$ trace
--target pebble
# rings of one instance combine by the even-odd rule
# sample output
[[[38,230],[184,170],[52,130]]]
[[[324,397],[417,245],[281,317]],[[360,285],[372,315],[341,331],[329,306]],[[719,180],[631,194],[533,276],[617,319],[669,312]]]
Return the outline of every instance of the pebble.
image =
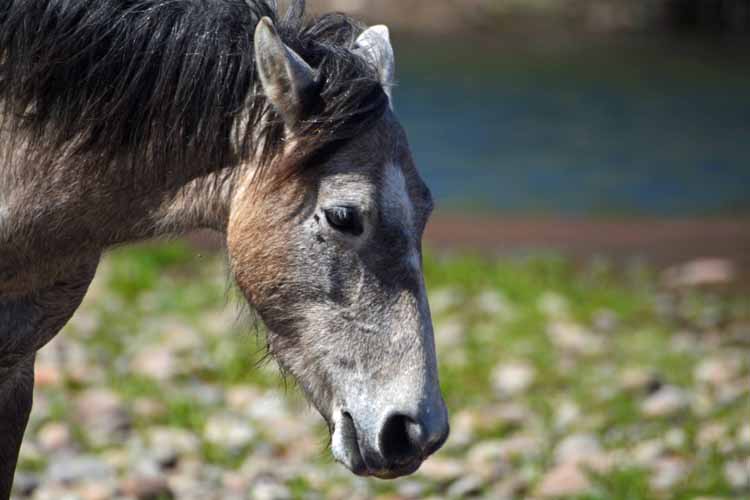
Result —
[[[672,267],[666,270],[663,275],[664,283],[669,287],[674,288],[691,287],[714,286],[726,285],[732,283],[736,276],[737,272],[733,262],[725,259],[721,259],[707,258],[690,261],[680,265]]]
[[[448,482],[456,479],[460,477],[464,474],[464,467],[462,462],[455,459],[436,457],[432,457],[423,463],[417,475],[430,480],[440,482]]]
[[[205,424],[204,433],[204,438],[211,443],[233,451],[239,451],[250,444],[253,440],[256,434],[254,430],[246,419],[238,416],[227,413],[221,413],[209,417]]]
[[[167,481],[164,477],[152,476],[131,476],[122,481],[120,486],[124,494],[139,500],[165,500],[175,497]]]
[[[52,482],[66,483],[77,482],[84,480],[93,481],[111,479],[114,475],[114,471],[110,466],[98,458],[93,456],[84,455],[58,456],[50,463],[45,473],[46,479]]]
[[[446,496],[449,498],[465,498],[480,492],[484,484],[483,478],[473,474],[471,474],[457,480],[450,485],[446,492]]]
[[[689,465],[684,459],[677,457],[669,457],[658,460],[652,464],[652,474],[650,482],[652,488],[662,491],[669,491],[674,489],[676,485],[686,478],[689,471]]]
[[[604,348],[604,343],[602,338],[594,334],[582,325],[568,321],[553,321],[548,325],[547,332],[550,339],[559,349],[572,354],[583,355],[596,355],[602,352]]]
[[[172,349],[149,347],[144,349],[140,352],[132,359],[131,368],[135,373],[158,380],[163,382],[175,377],[180,371],[178,362]]]
[[[58,422],[51,422],[41,427],[37,432],[37,441],[41,449],[46,452],[56,452],[71,446],[72,440],[70,430],[66,424]]]
[[[564,438],[555,449],[555,458],[558,463],[589,463],[601,455],[602,449],[600,444],[597,438],[590,434],[574,434]]]
[[[737,376],[741,367],[740,361],[734,357],[730,358],[724,357],[716,357],[704,360],[698,364],[694,372],[694,376],[697,382],[707,384],[714,386],[720,386],[728,383]]]
[[[77,415],[83,427],[87,434],[87,438],[97,445],[102,446],[122,440],[131,426],[131,419],[120,397],[112,391],[105,389],[88,389],[78,396],[76,403]]]
[[[750,488],[750,457],[742,461],[731,461],[725,464],[724,469],[724,475],[728,483],[734,488],[738,490]]]
[[[287,487],[280,483],[271,479],[261,479],[253,484],[251,488],[251,493],[250,497],[254,500],[286,500],[292,498],[291,492]]]
[[[642,404],[641,409],[644,415],[648,417],[669,417],[683,412],[687,410],[690,403],[688,395],[683,389],[673,386],[664,386],[647,398]]]
[[[526,392],[534,382],[536,375],[534,367],[527,363],[519,361],[499,364],[493,371],[492,376],[492,384],[498,394],[502,397],[513,397]]]
[[[555,466],[544,475],[536,491],[537,496],[544,498],[554,498],[578,495],[583,494],[591,488],[591,483],[586,474],[581,470],[577,464],[568,462]]]

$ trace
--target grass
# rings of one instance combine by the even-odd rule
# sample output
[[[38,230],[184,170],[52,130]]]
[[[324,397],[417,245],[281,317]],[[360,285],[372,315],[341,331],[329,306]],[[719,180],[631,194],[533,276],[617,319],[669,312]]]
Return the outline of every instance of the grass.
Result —
[[[684,440],[669,452],[692,462],[691,472],[669,492],[670,498],[692,498],[699,495],[728,496],[748,494],[728,486],[723,470],[728,460],[738,458],[738,451],[727,453],[701,450],[696,437],[706,422],[721,422],[731,435],[750,420],[750,397],[745,396],[701,414],[689,410],[676,417],[646,418],[639,409],[648,389],[625,390],[620,381],[627,370],[638,369],[667,384],[695,390],[695,366],[708,355],[727,350],[705,340],[711,332],[750,322],[750,301],[746,293],[693,291],[678,296],[665,294],[655,273],[644,265],[616,266],[600,260],[581,266],[552,255],[500,260],[468,255],[441,256],[430,252],[425,259],[425,277],[431,296],[439,348],[441,384],[452,415],[469,411],[481,416],[497,405],[513,403],[529,410],[530,422],[509,423],[500,419],[478,426],[471,444],[446,448],[440,456],[464,459],[471,446],[484,439],[506,439],[520,432],[537,432],[544,444],[536,453],[513,462],[519,470],[527,470],[532,491],[553,461],[554,446],[567,434],[577,432],[593,433],[607,450],[620,450],[627,456],[637,444],[649,439],[661,439],[674,428],[683,432]],[[92,326],[75,321],[66,329],[84,344],[92,363],[104,367],[106,384],[130,404],[143,397],[163,402],[167,410],[162,415],[134,421],[138,431],[157,424],[184,428],[200,435],[213,408],[178,389],[196,382],[222,388],[245,385],[264,390],[285,388],[273,365],[263,365],[263,341],[249,319],[232,313],[234,294],[226,283],[226,271],[221,256],[198,254],[180,242],[113,251],[103,262],[100,278],[82,310]],[[666,498],[651,485],[649,470],[624,462],[604,473],[593,473],[590,494],[573,498],[581,500]],[[171,331],[187,341],[195,336],[180,359],[190,364],[169,382],[161,383],[130,369],[129,361],[143,346],[154,345]],[[491,377],[497,364],[518,360],[533,366],[536,376],[531,389],[509,401],[494,390]],[[603,345],[597,352],[572,354],[563,352],[550,335],[550,325],[561,322],[593,332]],[[229,469],[239,467],[245,457],[205,443],[201,450],[203,460]],[[50,392],[52,406],[48,419],[72,420],[68,397]],[[565,429],[558,428],[558,411],[562,403],[573,403],[581,414]],[[304,477],[296,477],[286,484],[297,497],[311,487]],[[394,494],[400,483],[369,483],[374,494]],[[446,486],[417,475],[427,491],[442,494]],[[31,472],[43,469],[44,459],[22,460],[21,467]],[[294,409],[306,407],[297,390],[286,391]],[[84,387],[69,381],[64,388],[73,397]],[[693,348],[679,348],[679,336],[694,340]],[[461,333],[447,343],[444,339],[451,328]],[[750,377],[747,355],[741,376]],[[667,314],[662,310],[665,299],[673,305]],[[319,438],[324,444],[326,433],[320,425]],[[608,325],[597,324],[608,318]]]

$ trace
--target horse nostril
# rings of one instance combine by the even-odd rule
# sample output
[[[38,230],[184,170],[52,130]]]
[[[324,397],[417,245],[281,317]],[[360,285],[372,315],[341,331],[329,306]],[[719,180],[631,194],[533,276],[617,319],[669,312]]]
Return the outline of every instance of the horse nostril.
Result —
[[[417,458],[421,458],[421,444],[423,440],[423,434],[421,426],[410,417],[400,414],[393,414],[387,418],[379,436],[380,449],[384,459],[391,464],[401,465],[411,463]]]

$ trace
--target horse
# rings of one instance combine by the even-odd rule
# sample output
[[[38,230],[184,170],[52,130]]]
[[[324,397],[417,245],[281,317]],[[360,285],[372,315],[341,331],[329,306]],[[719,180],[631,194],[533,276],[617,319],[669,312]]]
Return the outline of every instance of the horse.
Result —
[[[387,26],[367,27],[343,14],[306,15],[304,0],[294,0],[283,14],[272,0],[5,0],[0,8],[0,499],[9,496],[20,445],[32,405],[34,354],[61,330],[82,301],[104,251],[113,246],[207,228],[224,235],[231,279],[266,326],[268,353],[297,381],[307,399],[329,425],[333,458],[358,475],[389,479],[411,474],[446,441],[449,430],[447,409],[440,389],[431,318],[422,269],[422,234],[434,205],[430,191],[418,173],[406,136],[394,110],[395,60]]]

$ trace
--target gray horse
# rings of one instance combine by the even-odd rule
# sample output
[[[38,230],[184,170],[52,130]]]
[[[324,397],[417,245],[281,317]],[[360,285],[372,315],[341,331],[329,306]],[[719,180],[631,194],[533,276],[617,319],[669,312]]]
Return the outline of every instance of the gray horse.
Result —
[[[394,56],[386,27],[365,28],[338,13],[310,20],[304,16],[304,1],[295,1],[283,17],[272,0],[194,0],[5,0],[0,8],[0,498],[8,498],[19,448],[32,404],[34,354],[59,332],[78,307],[95,273],[102,251],[114,245],[207,227],[225,234],[232,273],[238,287],[267,325],[270,354],[298,381],[306,396],[329,424],[333,456],[356,474],[392,479],[412,472],[445,442],[448,432],[447,412],[439,387],[430,312],[422,273],[421,237],[432,208],[431,195],[414,166],[407,139],[393,111]]]

